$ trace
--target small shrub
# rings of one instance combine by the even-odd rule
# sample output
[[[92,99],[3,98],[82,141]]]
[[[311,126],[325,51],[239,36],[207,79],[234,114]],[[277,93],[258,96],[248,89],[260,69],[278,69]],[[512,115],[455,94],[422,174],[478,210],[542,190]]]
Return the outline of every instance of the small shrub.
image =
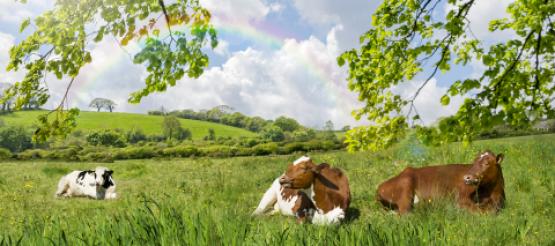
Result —
[[[17,159],[22,160],[28,160],[45,158],[48,154],[48,151],[47,151],[40,149],[30,149],[26,150],[17,154],[16,157]]]
[[[278,145],[275,143],[263,143],[265,144],[260,144],[255,146],[253,149],[253,154],[256,155],[266,155],[273,154],[277,153],[278,149]]]
[[[23,127],[8,127],[0,130],[0,147],[4,148],[16,153],[32,148],[31,135],[27,133]]]
[[[281,153],[284,154],[288,154],[296,152],[300,152],[305,150],[304,148],[304,144],[302,143],[296,142],[292,142],[294,143],[289,143],[285,145],[281,148],[283,152]]]
[[[210,128],[208,131],[208,135],[204,137],[204,140],[208,141],[212,141],[216,140],[216,137],[214,129]]]
[[[12,156],[11,150],[10,152],[9,150],[4,148],[0,148],[0,160],[6,160],[12,158],[13,154]]]
[[[126,133],[126,138],[128,143],[132,143],[133,144],[137,143],[141,141],[145,141],[147,140],[147,136],[143,133],[141,129],[132,129]]]
[[[121,147],[125,147],[125,141],[121,134],[111,130],[101,130],[103,131],[99,131],[93,132],[87,135],[87,141],[89,144],[98,146],[99,145],[106,146]]]
[[[166,137],[162,135],[150,135],[147,137],[147,141],[152,142],[162,142],[166,140]]]

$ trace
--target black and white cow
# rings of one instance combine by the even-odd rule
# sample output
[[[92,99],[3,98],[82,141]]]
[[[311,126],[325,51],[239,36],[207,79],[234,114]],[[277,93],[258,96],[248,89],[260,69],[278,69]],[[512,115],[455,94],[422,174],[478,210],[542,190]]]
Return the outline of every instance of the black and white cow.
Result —
[[[113,171],[105,167],[98,167],[94,170],[80,171],[74,171],[64,176],[60,179],[56,193],[56,197],[89,197],[95,199],[115,199],[117,196],[115,192],[116,185],[112,177]]]

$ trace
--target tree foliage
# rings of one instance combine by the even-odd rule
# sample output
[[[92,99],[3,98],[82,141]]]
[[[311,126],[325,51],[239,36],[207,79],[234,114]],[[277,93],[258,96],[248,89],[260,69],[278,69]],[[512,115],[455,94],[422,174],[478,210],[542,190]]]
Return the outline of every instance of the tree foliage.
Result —
[[[282,129],[281,130],[288,132],[292,132],[296,130],[302,126],[294,119],[283,116],[280,116],[275,120],[273,124],[278,127]]]
[[[35,97],[39,105],[44,105],[50,97],[45,81],[47,74],[53,74],[58,79],[68,79],[68,87],[59,105],[48,115],[40,116],[40,125],[35,134],[35,140],[43,140],[52,135],[65,135],[75,126],[75,118],[79,111],[76,109],[66,110],[68,91],[82,68],[93,60],[90,50],[91,44],[100,42],[108,37],[115,37],[123,47],[133,40],[144,41],[144,47],[134,56],[133,63],[145,65],[148,74],[145,80],[145,87],[129,96],[129,102],[136,103],[151,93],[164,91],[186,75],[195,78],[200,76],[208,63],[208,56],[201,50],[208,42],[213,49],[217,44],[216,31],[210,24],[211,14],[200,5],[198,0],[177,0],[167,4],[162,0],[128,1],[114,0],[92,0],[70,1],[56,0],[54,9],[46,12],[32,20],[28,19],[21,24],[20,31],[33,27],[32,33],[10,50],[10,60],[6,70],[11,71],[25,70],[25,76],[8,89],[0,101],[0,105],[12,99],[17,110]],[[189,32],[173,31],[174,26],[186,26]],[[169,30],[167,35],[160,34],[163,29]],[[23,3],[27,0],[16,0]]]
[[[181,124],[177,118],[178,117],[172,116],[165,116],[163,122],[163,128],[164,136],[166,136],[166,138],[171,140],[179,130],[177,130],[181,128]]]
[[[411,120],[421,141],[430,144],[439,144],[451,141],[470,142],[475,133],[501,123],[506,123],[515,126],[525,126],[537,119],[554,116],[552,96],[555,90],[554,73],[555,26],[553,22],[555,14],[555,1],[543,0],[515,0],[506,10],[510,17],[491,20],[488,27],[491,32],[509,30],[515,32],[516,36],[488,46],[474,36],[469,26],[468,12],[475,6],[476,0],[384,0],[372,17],[372,28],[360,37],[360,48],[345,52],[337,59],[340,66],[347,64],[349,69],[349,89],[359,94],[359,99],[366,105],[352,113],[356,119],[366,118],[372,123],[368,126],[354,128],[346,135],[350,150],[378,150],[390,146],[405,135]],[[421,123],[418,110],[413,103],[421,91],[438,73],[464,66],[473,61],[478,61],[486,68],[478,78],[470,77],[452,82],[447,92],[438,103],[448,105],[453,96],[462,96],[466,98],[457,113],[440,121],[437,126],[429,127]],[[404,98],[392,90],[398,86],[416,79],[418,75],[426,78],[411,97]],[[438,19],[433,14],[441,7],[447,10],[446,17]]]
[[[112,112],[116,105],[116,103],[109,99],[101,98],[95,98],[90,102],[89,107],[98,109],[97,110],[97,112],[104,108],[109,111]]]

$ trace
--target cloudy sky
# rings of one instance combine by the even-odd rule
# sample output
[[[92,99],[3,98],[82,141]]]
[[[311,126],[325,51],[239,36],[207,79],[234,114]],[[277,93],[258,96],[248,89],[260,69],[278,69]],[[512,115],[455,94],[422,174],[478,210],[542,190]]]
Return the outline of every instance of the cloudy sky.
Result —
[[[351,111],[361,105],[357,100],[357,95],[347,90],[346,69],[337,66],[336,58],[342,51],[357,47],[359,35],[370,28],[371,15],[381,1],[366,0],[200,0],[212,13],[214,22],[221,44],[214,50],[207,50],[210,57],[210,66],[199,79],[184,79],[164,93],[155,94],[143,99],[140,104],[127,104],[127,98],[130,93],[143,87],[144,68],[131,62],[130,55],[138,49],[136,43],[121,49],[114,38],[108,38],[92,47],[93,62],[83,69],[70,93],[70,105],[85,110],[92,99],[96,97],[110,98],[118,104],[116,111],[141,113],[162,107],[169,109],[206,109],[219,105],[226,104],[247,115],[255,115],[270,119],[283,115],[295,118],[307,126],[320,127],[328,120],[332,120],[337,128],[347,125],[359,125],[365,123],[355,121],[351,116]],[[23,39],[25,34],[18,34],[19,23],[27,17],[33,17],[53,7],[53,0],[29,0],[27,5],[16,3],[12,0],[0,0],[0,82],[12,83],[20,79],[22,74],[5,72],[9,48]],[[462,98],[453,98],[449,107],[441,107],[438,101],[454,78],[469,74],[477,74],[482,68],[477,64],[447,74],[439,75],[426,86],[416,104],[425,123],[430,123],[439,117],[454,113]],[[504,16],[504,8],[511,1],[501,0],[477,1],[470,14],[474,34],[484,40],[492,42],[511,33],[491,34],[487,32],[487,24],[490,19]],[[48,86],[53,96],[45,107],[51,107],[58,103],[66,85],[66,80],[58,81],[49,77]],[[417,79],[396,89],[399,93],[408,97],[418,87]]]

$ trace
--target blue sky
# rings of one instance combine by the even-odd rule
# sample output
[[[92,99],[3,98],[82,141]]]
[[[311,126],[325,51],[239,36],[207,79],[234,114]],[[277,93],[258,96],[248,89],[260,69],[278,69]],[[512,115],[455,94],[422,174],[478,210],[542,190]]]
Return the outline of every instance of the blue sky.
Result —
[[[228,0],[224,1],[201,0],[202,4],[212,12],[214,24],[219,31],[220,45],[214,51],[208,50],[211,65],[199,79],[184,79],[166,92],[151,95],[137,105],[127,104],[128,94],[143,87],[144,68],[131,62],[128,52],[132,54],[138,49],[131,44],[124,50],[117,45],[115,39],[109,38],[91,47],[94,61],[83,69],[70,93],[70,105],[86,111],[89,102],[96,97],[110,98],[118,104],[116,111],[131,112],[144,112],[162,107],[169,109],[205,109],[224,104],[229,105],[243,113],[271,119],[284,115],[295,118],[307,126],[320,127],[328,120],[332,120],[337,128],[347,125],[360,125],[366,122],[356,122],[351,116],[351,111],[361,106],[356,95],[347,89],[347,70],[336,65],[336,57],[345,50],[357,47],[360,34],[369,29],[371,15],[381,1],[358,0]],[[11,0],[0,0],[0,67],[6,67],[9,47],[24,38],[25,33],[18,34],[19,22],[28,17],[34,17],[53,6],[53,0],[30,0],[24,5]],[[423,90],[421,98],[416,101],[425,123],[431,123],[439,117],[454,113],[463,98],[453,98],[450,107],[440,107],[439,100],[449,84],[458,78],[479,73],[482,68],[476,63],[461,69],[438,76]],[[478,1],[470,14],[473,32],[486,42],[494,42],[511,34],[507,33],[488,34],[487,23],[490,19],[504,17],[505,13],[501,10],[511,1],[501,0]],[[47,82],[53,96],[45,107],[50,107],[58,103],[67,80],[58,81],[49,76]],[[412,81],[394,90],[407,97],[412,94],[425,74]],[[23,72],[7,73],[3,68],[0,72],[0,82],[12,83],[21,78]],[[441,7],[437,14],[442,15],[445,11]]]

